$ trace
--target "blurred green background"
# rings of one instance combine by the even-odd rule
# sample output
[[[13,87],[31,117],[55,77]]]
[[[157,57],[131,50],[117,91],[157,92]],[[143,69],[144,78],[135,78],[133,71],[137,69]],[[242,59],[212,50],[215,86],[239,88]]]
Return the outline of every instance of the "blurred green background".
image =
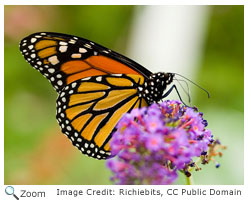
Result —
[[[5,82],[4,86],[5,90],[5,117],[4,150],[5,184],[112,184],[109,180],[110,174],[105,165],[105,161],[99,161],[82,155],[61,132],[55,118],[55,102],[57,94],[45,78],[26,63],[19,51],[19,41],[24,37],[34,32],[47,31],[65,33],[82,37],[89,39],[124,54],[126,51],[129,34],[136,12],[141,12],[147,7],[141,6],[5,6],[5,44],[4,48],[5,68]],[[206,26],[207,33],[198,73],[194,81],[206,87],[210,92],[212,96],[210,100],[199,94],[201,91],[192,94],[193,104],[199,105],[199,111],[204,112],[204,117],[209,123],[208,127],[212,132],[215,138],[219,138],[227,147],[222,158],[216,160],[222,164],[217,170],[212,163],[204,167],[201,171],[194,173],[195,184],[244,184],[243,146],[244,134],[244,6],[210,6],[209,22]],[[181,176],[175,184],[185,184],[185,178]]]

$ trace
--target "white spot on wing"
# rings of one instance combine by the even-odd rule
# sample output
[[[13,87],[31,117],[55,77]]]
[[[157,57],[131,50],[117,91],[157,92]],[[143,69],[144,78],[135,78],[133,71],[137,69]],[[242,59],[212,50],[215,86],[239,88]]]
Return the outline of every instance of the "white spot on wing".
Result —
[[[57,84],[60,86],[64,85],[62,84],[64,83],[60,80],[56,82],[58,83]]]
[[[72,38],[69,42],[69,43],[74,44],[76,43],[76,40],[72,40]]]
[[[86,53],[88,51],[84,48],[79,48],[79,52],[82,53]]]
[[[85,80],[90,80],[91,77],[87,77],[80,80],[87,81]]]
[[[72,82],[72,88],[75,88],[77,84],[75,81],[73,84]]]
[[[35,41],[38,39],[34,38],[31,38],[31,43],[37,42]]]
[[[58,113],[62,112],[61,111],[61,108],[58,108]]]
[[[85,47],[91,49],[91,45],[87,44],[84,44]]]
[[[108,54],[109,54],[109,52],[105,50],[104,50],[101,52]]]
[[[54,68],[50,68],[49,67],[48,72],[53,73],[55,72],[55,69]]]
[[[51,64],[55,65],[59,63],[59,61],[56,55],[54,56],[52,56],[48,58],[48,60]]]
[[[60,97],[63,97],[65,94],[65,92],[62,92],[60,95]]]
[[[72,54],[71,57],[74,58],[81,58],[82,55],[80,54]]]
[[[61,41],[60,40],[59,45],[67,45],[68,43]]]
[[[67,51],[68,46],[60,46],[59,49],[60,53],[61,51],[62,53]]]
[[[97,79],[96,80],[99,82],[103,79],[101,78],[103,77],[99,76],[95,78]]]
[[[62,75],[61,74],[57,74],[56,78],[57,77],[58,78],[62,78]]]

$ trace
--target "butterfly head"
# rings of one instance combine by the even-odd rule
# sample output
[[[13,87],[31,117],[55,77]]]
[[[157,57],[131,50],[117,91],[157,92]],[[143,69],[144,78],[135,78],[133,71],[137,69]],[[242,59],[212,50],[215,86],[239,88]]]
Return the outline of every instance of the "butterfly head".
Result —
[[[164,73],[165,78],[164,78],[166,82],[166,85],[168,85],[172,83],[173,81],[173,79],[175,75],[174,73]]]
[[[162,99],[163,93],[167,86],[168,85],[173,81],[174,74],[170,73],[166,73],[158,72],[160,73],[155,73],[151,75],[150,76],[146,81],[143,87],[144,88],[139,88],[139,90],[144,98],[148,101],[149,105],[150,104],[154,102],[157,102]]]

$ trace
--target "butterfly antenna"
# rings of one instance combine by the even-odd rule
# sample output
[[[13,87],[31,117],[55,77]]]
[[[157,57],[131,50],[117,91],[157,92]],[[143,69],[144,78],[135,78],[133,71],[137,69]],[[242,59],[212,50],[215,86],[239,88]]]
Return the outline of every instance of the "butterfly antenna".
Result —
[[[184,80],[178,79],[174,77],[174,80],[176,80],[182,89],[186,94],[188,97],[188,102],[191,103],[190,90],[190,89],[187,82]],[[180,82],[180,81],[184,82],[186,84],[187,90],[185,90],[181,83]]]
[[[209,99],[210,97],[210,95],[208,91],[197,84],[189,79],[177,73],[172,73],[179,76],[185,79],[193,84],[202,90],[207,93]]]

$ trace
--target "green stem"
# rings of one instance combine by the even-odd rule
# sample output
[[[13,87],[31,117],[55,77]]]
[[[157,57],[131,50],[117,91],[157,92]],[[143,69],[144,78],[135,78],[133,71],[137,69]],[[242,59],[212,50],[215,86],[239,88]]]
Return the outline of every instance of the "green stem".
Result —
[[[186,176],[186,185],[193,185],[193,180],[192,175],[189,177]]]

